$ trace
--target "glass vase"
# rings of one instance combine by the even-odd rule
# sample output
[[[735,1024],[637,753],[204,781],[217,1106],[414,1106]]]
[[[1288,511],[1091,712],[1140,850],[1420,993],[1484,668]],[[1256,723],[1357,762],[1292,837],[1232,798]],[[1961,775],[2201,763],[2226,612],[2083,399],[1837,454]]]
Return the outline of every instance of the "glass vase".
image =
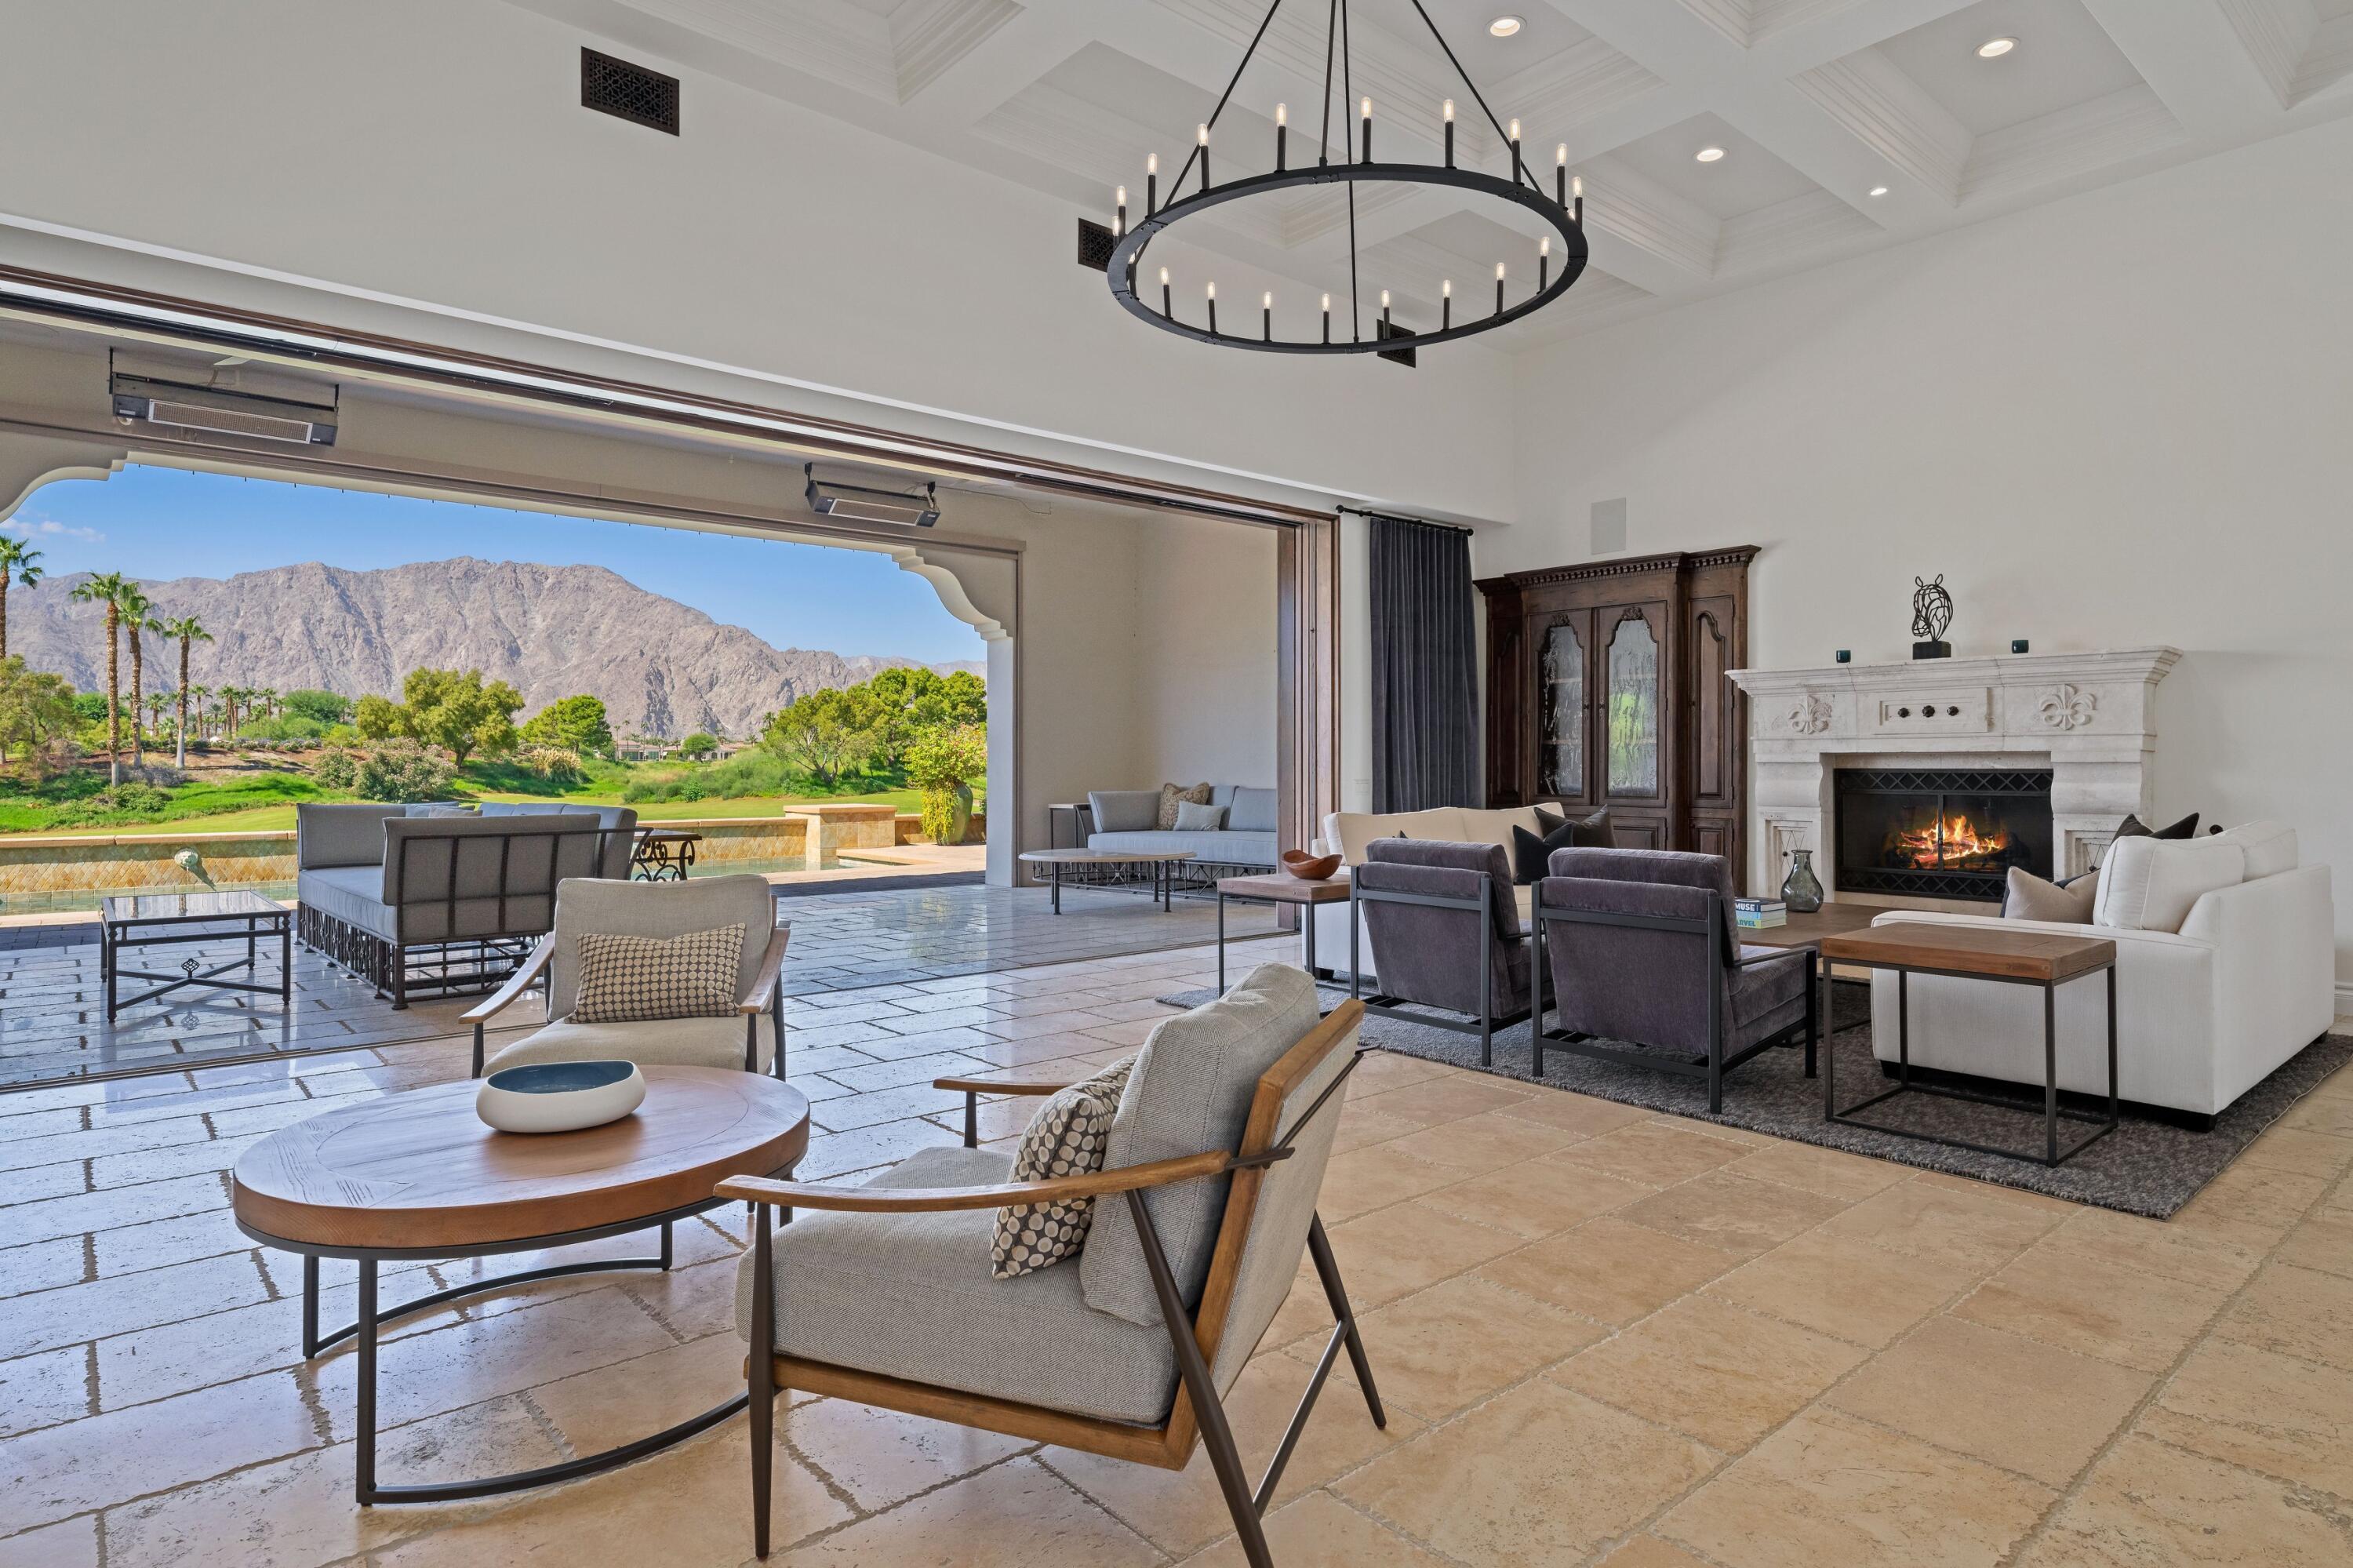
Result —
[[[1794,913],[1811,913],[1820,911],[1823,902],[1824,891],[1810,864],[1811,850],[1799,849],[1791,852],[1792,866],[1781,888],[1781,897],[1788,911]]]

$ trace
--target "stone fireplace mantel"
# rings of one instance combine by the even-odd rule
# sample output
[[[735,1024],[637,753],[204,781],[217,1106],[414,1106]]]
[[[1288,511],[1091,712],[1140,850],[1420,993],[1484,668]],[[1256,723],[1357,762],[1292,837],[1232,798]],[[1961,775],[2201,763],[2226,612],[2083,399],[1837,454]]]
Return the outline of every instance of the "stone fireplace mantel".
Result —
[[[2051,768],[2055,864],[2063,877],[2094,866],[2125,815],[2152,815],[2149,763],[2156,745],[2153,691],[2181,655],[2177,648],[2158,647],[2098,652],[2037,654],[1781,670],[1734,670],[1727,673],[1748,697],[1755,775],[1752,888],[1778,888],[1791,849],[1822,849],[1832,810],[1833,774],[1839,767]],[[1831,868],[1817,866],[1827,887]]]

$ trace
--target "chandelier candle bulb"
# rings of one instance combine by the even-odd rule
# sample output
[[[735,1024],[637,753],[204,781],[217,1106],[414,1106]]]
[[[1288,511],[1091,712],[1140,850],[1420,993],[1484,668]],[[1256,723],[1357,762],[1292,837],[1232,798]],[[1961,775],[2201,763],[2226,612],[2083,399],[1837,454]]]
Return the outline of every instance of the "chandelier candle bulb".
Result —
[[[1331,295],[1327,292],[1322,295],[1323,341],[1328,344],[1331,341]]]
[[[1271,291],[1267,291],[1262,297],[1262,334],[1264,341],[1271,342],[1271,306],[1272,297]]]
[[[1455,167],[1455,103],[1450,99],[1443,101],[1442,111],[1445,166],[1451,168]]]
[[[1127,214],[1127,191],[1125,185],[1116,187],[1117,223],[1115,232],[1124,234],[1126,228]]]
[[[1567,149],[1565,142],[1556,146],[1556,203],[1566,210],[1569,205],[1567,167]]]
[[[1361,136],[1361,157],[1363,162],[1368,164],[1372,162],[1371,140],[1373,107],[1369,95],[1360,101]]]
[[[1499,261],[1496,265],[1495,273],[1495,311],[1497,314],[1503,313],[1504,307],[1506,264]]]
[[[1205,194],[1210,189],[1209,155],[1209,128],[1205,122],[1198,126],[1197,133],[1198,152],[1201,165],[1202,182],[1202,190]]]
[[[1165,266],[1160,269],[1159,279],[1163,300],[1163,318],[1170,318],[1172,314],[1169,270]]]
[[[1276,112],[1276,146],[1275,167],[1279,173],[1287,167],[1287,104],[1278,103]]]
[[[1509,122],[1508,134],[1512,156],[1512,177],[1516,184],[1522,175],[1524,167],[1522,156],[1522,133],[1521,122],[1515,118]]]
[[[1545,236],[1540,238],[1539,250],[1539,293],[1547,286],[1550,249],[1550,236]]]
[[[1158,164],[1157,154],[1147,154],[1147,191],[1146,212],[1148,218],[1156,211],[1156,182]]]
[[[1451,329],[1451,280],[1442,280],[1441,288],[1441,331]]]
[[[1208,318],[1208,331],[1214,335],[1218,333],[1217,317],[1217,302],[1216,285],[1213,280],[1206,284],[1206,296]]]
[[[1384,289],[1381,293],[1380,301],[1382,313],[1382,324],[1385,329],[1391,327],[1391,299],[1390,291]]]

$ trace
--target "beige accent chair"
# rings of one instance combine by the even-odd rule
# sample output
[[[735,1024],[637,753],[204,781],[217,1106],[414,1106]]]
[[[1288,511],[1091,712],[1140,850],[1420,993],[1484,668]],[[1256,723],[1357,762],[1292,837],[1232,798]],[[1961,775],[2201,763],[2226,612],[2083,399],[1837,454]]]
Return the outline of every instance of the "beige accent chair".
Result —
[[[568,878],[556,890],[553,930],[496,993],[462,1016],[473,1028],[473,1076],[531,1063],[616,1059],[640,1064],[769,1069],[781,1080],[786,1075],[780,972],[790,928],[777,924],[776,902],[764,878],[743,874],[665,883]],[[746,929],[734,1012],[729,1015],[642,1022],[583,1023],[570,1018],[580,983],[579,938],[586,933],[667,938],[741,923]],[[484,1061],[487,1022],[543,979],[547,1023]]]
[[[1345,1348],[1377,1425],[1386,1424],[1360,1335],[1316,1210],[1363,1010],[1351,1001],[1319,1020],[1314,985],[1301,969],[1268,964],[1216,1001],[1160,1023],[1140,1054],[1113,1125],[1105,1170],[1037,1182],[1009,1182],[1010,1154],[975,1147],[969,1107],[965,1146],[924,1149],[860,1186],[828,1186],[745,1177],[721,1182],[718,1194],[756,1203],[754,1243],[739,1275],[738,1329],[747,1338],[755,1550],[769,1552],[775,1401],[792,1388],[1176,1471],[1204,1444],[1250,1565],[1271,1568],[1261,1519],[1337,1356]],[[1304,1253],[1312,1257],[1337,1324],[1263,1479],[1249,1483],[1221,1402],[1292,1288]],[[1079,1258],[1006,1281],[991,1277],[990,1240],[998,1207],[1095,1196],[1093,1228]],[[942,1078],[936,1086],[979,1095],[1051,1095],[1060,1085]]]

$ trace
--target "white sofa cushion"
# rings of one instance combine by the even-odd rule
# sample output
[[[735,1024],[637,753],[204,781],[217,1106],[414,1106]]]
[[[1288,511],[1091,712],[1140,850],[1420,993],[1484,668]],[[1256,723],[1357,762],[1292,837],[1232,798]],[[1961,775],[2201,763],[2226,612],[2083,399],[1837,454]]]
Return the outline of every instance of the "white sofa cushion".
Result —
[[[2206,842],[2237,844],[2245,854],[2243,879],[2250,881],[2295,870],[2299,863],[2295,831],[2285,823],[2271,821],[2257,821],[2230,829]]]
[[[2094,916],[2094,925],[2126,929],[2178,932],[2198,898],[2209,892],[2236,885],[2244,880],[2245,853],[2238,844],[2222,842],[2218,839],[2172,841],[2140,835],[2115,842],[2105,861]]]
[[[1464,836],[1458,842],[1495,843],[1508,852],[1513,848],[1512,832],[1515,827],[1541,836],[1543,829],[1536,808],[1490,810],[1463,809],[1461,813]]]
[[[1340,852],[1346,865],[1363,863],[1366,847],[1373,839],[1401,836],[1446,842],[1463,842],[1462,811],[1457,808],[1438,808],[1420,811],[1395,813],[1333,813],[1326,818],[1324,838],[1329,850]]]

